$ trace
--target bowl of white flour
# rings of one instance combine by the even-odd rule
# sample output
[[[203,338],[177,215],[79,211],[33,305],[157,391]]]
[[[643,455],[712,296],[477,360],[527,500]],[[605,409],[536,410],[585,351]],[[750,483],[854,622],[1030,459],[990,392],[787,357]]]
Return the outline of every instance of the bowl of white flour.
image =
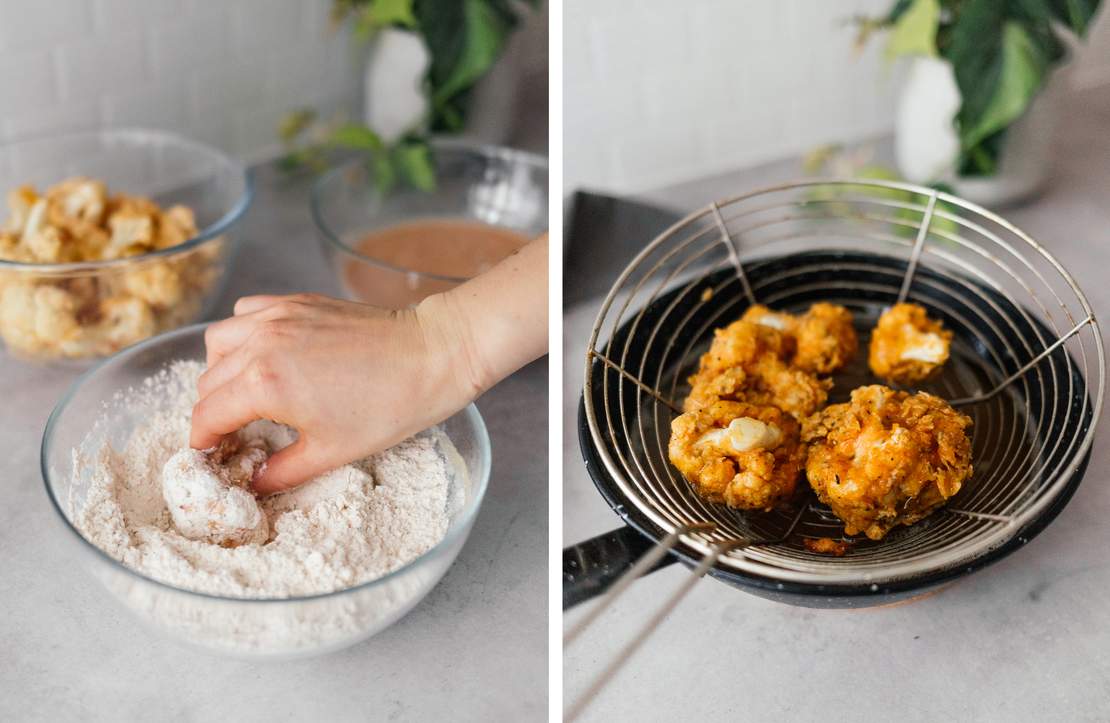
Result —
[[[183,641],[229,655],[254,658],[306,657],[347,647],[386,628],[414,607],[445,574],[468,537],[488,484],[490,465],[489,437],[480,415],[473,404],[436,426],[385,451],[327,473],[290,492],[264,498],[258,503],[269,520],[269,533],[256,542],[229,547],[181,535],[162,495],[162,469],[169,458],[188,445],[191,411],[196,399],[196,380],[204,368],[204,324],[167,333],[122,351],[81,377],[54,409],[44,433],[41,461],[46,490],[81,560],[115,598],[144,622]],[[295,439],[295,432],[274,423],[260,420],[238,434],[275,450]]]

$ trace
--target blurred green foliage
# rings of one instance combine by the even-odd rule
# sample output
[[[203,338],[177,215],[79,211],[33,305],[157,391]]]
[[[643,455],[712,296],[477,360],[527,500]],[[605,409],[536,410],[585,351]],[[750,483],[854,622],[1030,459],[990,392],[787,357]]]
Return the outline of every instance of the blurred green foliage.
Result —
[[[926,56],[943,58],[952,64],[962,103],[954,120],[960,139],[959,173],[966,176],[989,175],[995,173],[1006,129],[1024,113],[1054,67],[1066,57],[1066,45],[1060,36],[1061,31],[1085,37],[1100,0],[896,0],[888,13],[880,18],[857,18],[857,45],[862,45],[877,31],[888,31],[887,57]]]
[[[521,24],[523,7],[539,8],[541,0],[333,0],[332,20],[335,27],[349,23],[356,38],[367,43],[382,29],[393,28],[415,33],[426,46],[430,59],[423,86],[429,101],[429,114],[419,129],[387,147],[374,129],[340,119],[322,120],[312,108],[292,110],[281,122],[278,134],[287,150],[281,163],[284,168],[319,170],[327,166],[331,152],[339,150],[367,152],[379,189],[385,192],[401,181],[421,190],[435,189],[435,166],[427,140],[428,133],[455,133],[464,129],[473,86],[489,71],[504,49],[512,32]]]

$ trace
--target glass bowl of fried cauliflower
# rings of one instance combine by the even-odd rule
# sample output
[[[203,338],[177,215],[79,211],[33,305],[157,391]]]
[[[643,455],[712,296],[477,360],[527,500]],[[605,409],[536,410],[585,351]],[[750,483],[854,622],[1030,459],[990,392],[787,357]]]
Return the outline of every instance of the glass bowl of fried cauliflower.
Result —
[[[87,360],[105,357],[155,334],[186,325],[206,316],[221,290],[236,245],[239,226],[251,199],[251,184],[244,166],[212,148],[169,133],[147,130],[100,130],[20,141],[0,146],[0,276],[0,338],[11,355],[34,361]]]

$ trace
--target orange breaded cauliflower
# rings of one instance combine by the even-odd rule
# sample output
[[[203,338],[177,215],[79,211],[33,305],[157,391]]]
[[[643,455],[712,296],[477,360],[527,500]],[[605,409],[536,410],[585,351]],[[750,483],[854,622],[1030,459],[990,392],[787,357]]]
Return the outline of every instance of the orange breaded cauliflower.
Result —
[[[928,317],[926,311],[922,306],[911,303],[901,303],[893,306],[881,315],[871,337],[869,352],[869,364],[873,373],[881,379],[900,384],[914,384],[924,380],[939,370],[949,357],[952,333],[944,328],[941,323]]]
[[[851,312],[843,306],[824,302],[814,303],[805,313],[797,316],[782,312],[776,312],[763,305],[753,305],[745,313],[741,319],[780,331],[786,337],[787,360],[794,366],[804,371],[824,375],[831,374],[845,367],[854,357],[858,350],[858,338],[854,327]]]
[[[726,401],[718,401],[704,408],[683,414],[672,420],[669,447],[669,459],[703,498],[715,502],[722,502],[733,508],[751,510],[770,510],[793,497],[806,452],[799,444],[799,423],[776,407]]]
[[[832,381],[819,379],[810,373],[793,368],[774,356],[768,356],[744,365],[730,368],[723,371],[704,370],[690,377],[691,390],[684,403],[684,411],[690,411],[707,406],[718,400],[733,401],[744,401],[759,405],[775,405],[798,419],[803,419],[824,406]]]
[[[831,382],[817,379],[813,374],[791,367],[784,359],[790,349],[788,337],[774,328],[739,319],[723,329],[716,329],[711,347],[701,358],[698,372],[689,378],[692,388],[684,403],[684,411],[692,411],[709,405],[718,400],[750,402],[759,405],[774,405],[800,419],[812,413],[824,405]]]
[[[731,323],[726,327],[714,329],[714,338],[709,350],[700,358],[699,371],[717,371],[749,364],[770,355],[784,360],[792,353],[791,339],[780,331],[768,326],[742,319]]]
[[[818,496],[844,522],[847,535],[862,533],[872,540],[882,539],[895,525],[909,525],[927,516],[959,491],[972,472],[970,442],[966,431],[972,419],[952,408],[946,401],[930,394],[897,392],[878,384],[854,389],[849,403],[832,405],[805,421],[801,439],[808,447],[805,469],[809,482]]]

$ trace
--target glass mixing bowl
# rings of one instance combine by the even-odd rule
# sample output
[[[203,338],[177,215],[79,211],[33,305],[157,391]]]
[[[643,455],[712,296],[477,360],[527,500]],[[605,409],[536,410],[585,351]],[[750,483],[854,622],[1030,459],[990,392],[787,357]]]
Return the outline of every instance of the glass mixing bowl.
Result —
[[[381,631],[412,609],[445,574],[467,539],[487,488],[490,469],[490,440],[479,412],[472,404],[439,425],[458,455],[445,448],[447,459],[453,460],[455,493],[461,498],[443,540],[423,555],[383,577],[345,590],[307,597],[254,599],[232,598],[194,592],[168,585],[131,570],[85,539],[74,524],[75,513],[84,503],[88,480],[73,468],[73,450],[85,444],[85,449],[96,449],[106,440],[120,449],[140,421],[141,414],[123,407],[116,394],[134,386],[179,358],[204,360],[203,323],[164,334],[131,347],[102,362],[79,379],[56,406],[47,423],[41,449],[41,469],[47,491],[77,558],[124,607],[150,626],[193,645],[235,657],[285,659],[311,656],[350,646]]]
[[[221,292],[238,240],[240,224],[252,198],[252,185],[245,166],[214,149],[164,131],[129,129],[79,132],[0,144],[0,197],[26,184],[40,192],[70,177],[81,176],[105,182],[109,193],[148,197],[164,209],[179,203],[193,210],[199,234],[184,243],[142,255],[110,260],[69,263],[28,263],[0,260],[0,336],[10,353],[21,358],[40,360],[101,358],[146,337],[205,318]],[[7,208],[0,210],[0,219],[7,217]]]
[[[436,188],[428,192],[399,184],[384,193],[377,185],[372,165],[365,156],[350,160],[325,173],[313,186],[310,204],[321,245],[348,298],[394,309],[412,306],[425,297],[451,288],[468,279],[460,276],[426,273],[395,265],[359,250],[359,243],[368,234],[406,221],[475,221],[519,233],[531,239],[548,229],[548,174],[546,161],[541,156],[502,147],[476,144],[457,140],[437,139],[430,142],[436,177]]]

